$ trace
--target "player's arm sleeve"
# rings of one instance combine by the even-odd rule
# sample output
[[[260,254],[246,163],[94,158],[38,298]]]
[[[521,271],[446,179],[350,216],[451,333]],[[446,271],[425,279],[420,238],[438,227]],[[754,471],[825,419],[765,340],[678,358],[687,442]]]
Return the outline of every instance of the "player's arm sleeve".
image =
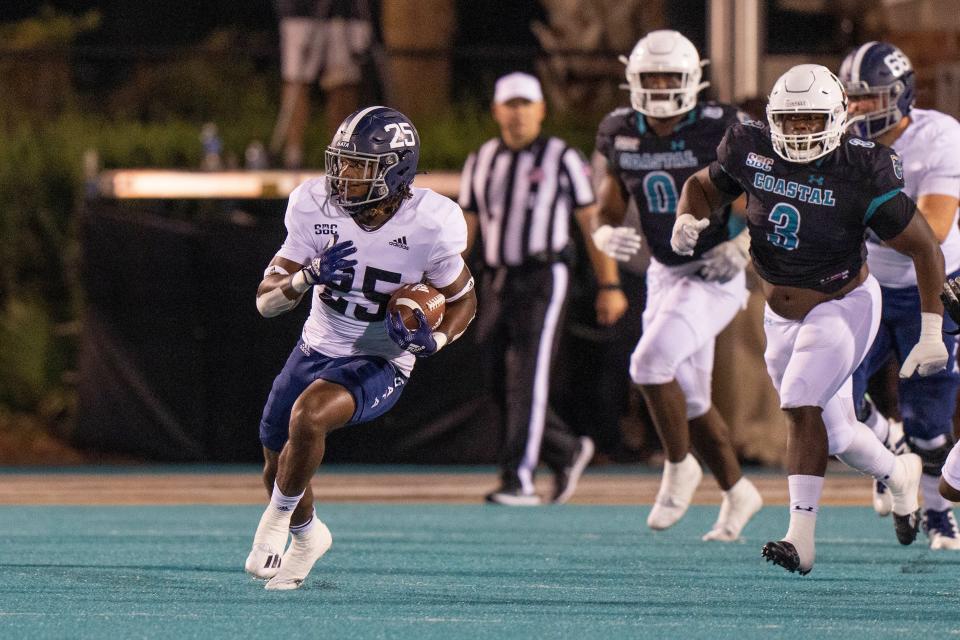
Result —
[[[426,279],[436,288],[443,288],[453,283],[463,270],[464,262],[461,256],[462,252],[466,249],[467,229],[463,213],[460,208],[451,203],[451,209],[448,215],[444,217],[440,233],[428,257],[428,264],[425,274]]]
[[[306,264],[320,253],[315,245],[308,205],[313,203],[306,185],[301,185],[292,191],[289,198],[284,221],[287,232],[286,238],[276,255],[301,264]]]
[[[468,157],[460,176],[460,186],[458,199],[458,203],[461,208],[466,211],[478,211],[476,199],[473,187],[474,180],[473,179],[476,167],[477,157],[477,153],[471,153]]]
[[[866,226],[873,230],[881,240],[887,240],[900,234],[907,226],[917,211],[916,203],[899,189],[884,196],[877,196],[868,208],[864,218]]]
[[[708,170],[710,179],[721,192],[733,196],[738,196],[743,193],[744,189],[734,173],[737,167],[743,164],[736,161],[736,141],[738,137],[738,125],[732,125],[727,130],[717,149],[717,159],[709,164]]]
[[[572,194],[574,202],[574,206],[578,208],[590,205],[596,202],[596,198],[590,178],[590,166],[583,154],[574,148],[567,148],[563,154],[561,160],[563,168],[570,181]]]

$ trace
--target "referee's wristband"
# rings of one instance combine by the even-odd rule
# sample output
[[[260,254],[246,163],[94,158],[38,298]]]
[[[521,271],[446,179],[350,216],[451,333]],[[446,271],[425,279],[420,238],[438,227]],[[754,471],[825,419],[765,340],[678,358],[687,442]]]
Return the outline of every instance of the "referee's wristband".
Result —
[[[608,283],[604,284],[599,284],[597,288],[601,291],[610,290],[621,290],[622,288],[621,283]]]

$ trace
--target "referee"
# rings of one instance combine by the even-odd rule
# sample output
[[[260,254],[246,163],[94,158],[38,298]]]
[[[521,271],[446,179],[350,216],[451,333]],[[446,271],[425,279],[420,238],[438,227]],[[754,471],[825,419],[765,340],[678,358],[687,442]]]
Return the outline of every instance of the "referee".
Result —
[[[542,501],[534,491],[533,474],[541,456],[557,478],[551,502],[565,503],[575,490],[578,479],[592,457],[595,445],[588,437],[577,438],[549,407],[549,376],[569,281],[570,220],[573,216],[581,227],[599,284],[596,307],[599,324],[613,325],[625,311],[628,303],[620,287],[616,263],[593,247],[590,233],[597,211],[587,163],[582,154],[558,138],[540,136],[545,107],[539,80],[525,73],[510,73],[496,81],[492,111],[501,135],[488,141],[468,157],[462,174],[459,202],[466,215],[468,234],[466,254],[470,253],[479,228],[482,238],[484,268],[477,338],[485,341],[484,354],[494,361],[485,370],[493,376],[495,396],[500,406],[503,438],[500,451],[501,486],[486,497],[489,502],[513,506],[533,506]]]

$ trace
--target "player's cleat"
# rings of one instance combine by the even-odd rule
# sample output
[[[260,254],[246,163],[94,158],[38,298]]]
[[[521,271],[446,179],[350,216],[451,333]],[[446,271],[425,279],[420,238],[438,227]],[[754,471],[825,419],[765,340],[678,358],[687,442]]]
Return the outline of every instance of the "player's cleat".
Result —
[[[940,511],[930,509],[923,511],[923,521],[922,526],[928,537],[929,545],[932,550],[960,550],[960,531],[951,509]]]
[[[254,544],[245,562],[245,568],[246,572],[259,579],[269,579],[276,575],[280,568],[282,560],[282,554],[275,549],[266,544]]]
[[[718,518],[711,530],[702,537],[702,541],[712,541],[731,542],[739,539],[742,529],[752,517],[761,509],[763,502],[761,495],[754,485],[746,477],[742,477],[729,491],[725,491]]]
[[[663,530],[673,525],[684,515],[701,480],[703,475],[701,467],[694,457],[690,453],[679,463],[666,462],[660,487],[653,506],[647,520],[648,527],[655,530]]]
[[[885,517],[891,513],[892,509],[892,498],[889,490],[885,484],[879,480],[873,480],[873,486],[872,497],[873,507],[878,516]]]
[[[888,486],[891,493],[893,518],[896,535],[899,542],[904,545],[909,545],[915,540],[919,529],[920,518],[918,494],[922,470],[922,462],[919,456],[911,452],[897,456],[895,464],[899,467],[891,477]],[[895,475],[900,486],[895,486],[892,481]]]
[[[317,560],[329,550],[332,544],[332,536],[328,528],[317,519],[314,524],[308,531],[301,534],[294,534],[290,545],[283,557],[281,568],[274,577],[269,580],[265,586],[266,590],[293,590],[301,586]]]
[[[896,537],[902,545],[911,545],[915,540],[919,530],[921,518],[919,508],[917,511],[904,515],[893,514]]]
[[[762,555],[766,560],[784,568],[791,573],[796,572],[803,576],[809,574],[812,569],[812,563],[808,566],[802,566],[797,550],[791,542],[784,540],[774,542],[772,541],[764,545],[762,549]]]
[[[537,506],[541,504],[541,500],[538,494],[529,493],[524,493],[519,487],[515,488],[509,487],[501,487],[501,488],[486,495],[485,500],[489,503],[507,506]]]
[[[271,503],[266,509],[260,520],[253,542],[252,548],[245,562],[245,570],[258,579],[268,579],[276,575],[282,565],[282,555],[287,543],[289,532],[289,523],[292,512],[280,512]]]
[[[909,450],[902,422],[889,420],[888,425],[888,434],[884,443],[887,448],[897,456]],[[882,482],[878,480],[873,480],[873,506],[875,511],[879,516],[884,517],[890,514],[892,510],[892,497],[888,487]],[[880,413],[875,410],[876,416]]]
[[[551,501],[555,504],[565,504],[575,492],[579,479],[594,455],[595,447],[591,438],[584,436],[579,439],[579,447],[570,465],[556,474],[556,481],[554,495]]]

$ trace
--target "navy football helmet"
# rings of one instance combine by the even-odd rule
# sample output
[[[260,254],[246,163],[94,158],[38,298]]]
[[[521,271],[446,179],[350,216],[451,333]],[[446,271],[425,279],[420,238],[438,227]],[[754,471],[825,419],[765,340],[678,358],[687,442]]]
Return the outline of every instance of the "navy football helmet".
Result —
[[[905,116],[909,114],[915,99],[915,75],[909,59],[893,44],[873,41],[860,46],[844,59],[838,74],[852,103],[859,97],[876,97],[878,103],[876,108],[866,113],[859,114],[862,118],[854,123],[855,133],[863,138],[876,138],[892,128]]]
[[[398,111],[384,106],[372,106],[354,112],[341,123],[325,153],[325,170],[330,199],[353,215],[359,213],[373,203],[405,193],[414,179],[419,158],[420,142],[418,133],[408,118]]]

